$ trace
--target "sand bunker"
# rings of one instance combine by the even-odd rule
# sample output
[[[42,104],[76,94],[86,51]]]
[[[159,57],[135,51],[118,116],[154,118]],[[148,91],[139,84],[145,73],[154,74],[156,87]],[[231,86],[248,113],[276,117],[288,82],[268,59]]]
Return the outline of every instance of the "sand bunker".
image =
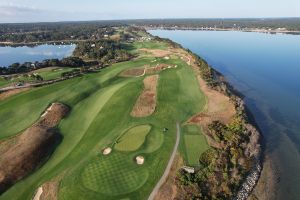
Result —
[[[51,104],[51,109],[47,111],[47,113],[34,124],[16,137],[9,139],[5,141],[0,144],[5,150],[1,152],[0,163],[0,193],[4,192],[7,189],[15,183],[30,173],[43,163],[45,160],[53,151],[62,138],[58,131],[55,128],[63,117],[69,112],[69,108],[62,104],[58,103]]]
[[[137,156],[136,159],[136,163],[139,165],[143,165],[145,160],[143,156]]]
[[[37,189],[33,198],[33,200],[57,200],[58,198],[58,189],[59,185],[60,177],[57,177],[51,181],[47,182],[43,184]]]
[[[104,154],[102,155],[108,155],[112,152],[112,148],[108,148],[110,147],[106,148],[105,148],[102,153]]]
[[[132,116],[135,117],[146,117],[151,115],[155,110],[156,106],[156,102],[157,84],[159,76],[157,75],[151,75],[153,76],[149,76],[144,79],[144,89],[141,94],[138,98],[136,104],[135,104],[131,113]]]
[[[43,188],[41,187],[39,187],[34,196],[33,200],[40,200],[40,196],[41,196],[43,192]]]

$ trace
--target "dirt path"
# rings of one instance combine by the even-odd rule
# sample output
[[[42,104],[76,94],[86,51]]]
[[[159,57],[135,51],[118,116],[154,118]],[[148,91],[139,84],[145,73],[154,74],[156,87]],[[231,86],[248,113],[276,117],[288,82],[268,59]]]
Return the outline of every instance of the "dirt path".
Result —
[[[170,157],[170,159],[164,173],[157,184],[156,185],[150,195],[148,199],[149,200],[154,200],[154,199],[158,192],[160,188],[164,183],[166,180],[168,176],[173,163],[174,159],[176,155],[179,144],[180,138],[180,127],[179,123],[176,124],[177,128],[177,132],[176,141],[173,151]]]

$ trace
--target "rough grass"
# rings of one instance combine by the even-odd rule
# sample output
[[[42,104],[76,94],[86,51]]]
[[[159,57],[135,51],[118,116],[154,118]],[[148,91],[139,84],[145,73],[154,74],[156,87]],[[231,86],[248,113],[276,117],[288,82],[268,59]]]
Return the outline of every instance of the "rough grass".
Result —
[[[164,42],[150,41],[145,41],[141,42],[135,42],[134,44],[134,48],[137,49],[145,48],[150,49],[160,49],[164,50],[168,48],[167,44],[163,43]]]
[[[56,79],[61,77],[62,73],[71,71],[75,68],[63,67],[46,67],[48,68],[43,68],[27,73],[30,74],[36,73],[42,76],[44,80],[49,80]],[[15,84],[19,82],[32,82],[36,81],[34,78],[30,77],[26,77],[22,75],[21,75],[13,77],[11,80],[6,80],[2,77],[0,77],[0,88],[2,87],[6,87],[10,85]]]
[[[147,135],[151,129],[151,126],[149,125],[141,125],[132,128],[125,132],[125,134],[123,135],[117,140],[117,144],[114,146],[116,150],[123,151],[134,151],[140,148],[145,141],[145,139]]]
[[[50,68],[45,68],[41,69],[31,72],[32,73],[37,73],[41,76],[42,76],[44,80],[49,80],[56,79],[61,77],[62,73],[67,72],[69,72],[73,70],[75,68],[63,67],[48,67]]]
[[[10,84],[9,82],[2,77],[0,77],[0,88],[3,87],[4,87]]]

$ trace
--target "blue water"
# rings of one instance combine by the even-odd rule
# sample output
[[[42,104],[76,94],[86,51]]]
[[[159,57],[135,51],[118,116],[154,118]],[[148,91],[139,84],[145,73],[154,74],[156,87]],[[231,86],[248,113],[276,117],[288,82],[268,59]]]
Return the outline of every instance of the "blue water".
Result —
[[[22,63],[30,61],[31,62],[37,61],[41,61],[47,59],[55,59],[53,58],[61,59],[68,56],[72,55],[73,52],[76,46],[77,45],[38,45],[40,46],[29,47],[25,46],[21,47],[0,47],[0,66],[4,66],[6,67],[14,63]]]
[[[184,46],[208,61],[212,66],[223,74],[231,84],[245,96],[246,103],[256,120],[265,140],[266,148],[266,155],[270,156],[279,175],[277,186],[277,199],[289,199],[293,200],[300,199],[300,93],[300,36],[290,35],[275,35],[259,33],[252,33],[229,31],[177,31],[155,30],[149,33],[165,38],[168,38]]]

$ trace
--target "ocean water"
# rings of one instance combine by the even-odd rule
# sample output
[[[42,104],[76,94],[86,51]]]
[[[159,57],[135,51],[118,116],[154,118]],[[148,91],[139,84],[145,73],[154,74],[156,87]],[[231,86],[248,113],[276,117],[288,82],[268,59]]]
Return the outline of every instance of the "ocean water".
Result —
[[[68,56],[72,55],[72,54],[76,47],[76,45],[50,45],[44,44],[46,45],[40,45],[32,47],[23,46],[21,47],[0,47],[0,66],[2,66],[6,67],[14,63],[23,63],[29,61],[31,62],[40,61],[47,59],[61,59]]]
[[[245,102],[253,115],[264,137],[265,148],[265,153],[269,155],[275,165],[278,175],[276,191],[277,199],[292,200],[300,199],[300,35],[271,34],[228,31],[185,31],[151,30],[150,33],[164,38],[168,38],[191,50],[208,61],[211,66],[221,72],[234,87],[245,96]]]

